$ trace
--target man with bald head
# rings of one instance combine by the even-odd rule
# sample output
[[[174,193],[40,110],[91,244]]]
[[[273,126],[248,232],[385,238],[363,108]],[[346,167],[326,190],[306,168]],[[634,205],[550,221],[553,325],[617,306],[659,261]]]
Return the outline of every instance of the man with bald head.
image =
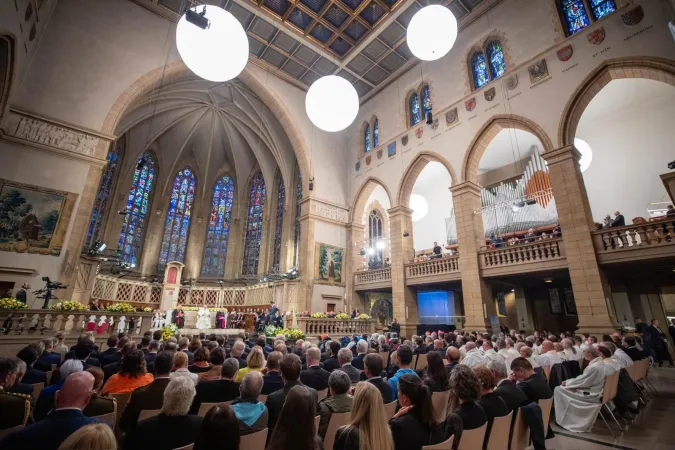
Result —
[[[485,357],[482,355],[477,347],[475,342],[467,342],[466,347],[466,356],[462,360],[461,364],[466,365],[470,367],[474,367],[479,366],[486,364]]]
[[[558,363],[562,363],[562,360],[554,348],[553,342],[549,340],[544,340],[541,346],[541,354],[535,357],[537,363],[541,366],[548,366],[550,367]]]
[[[446,368],[449,375],[458,363],[459,365],[460,355],[459,349],[453,346],[449,346],[446,352],[446,358],[448,362]]]
[[[28,426],[5,437],[0,443],[0,449],[26,450],[33,449],[56,450],[66,438],[83,426],[99,423],[96,419],[87,417],[81,412],[87,405],[93,393],[94,381],[94,376],[88,372],[81,371],[72,374],[67,377],[60,390],[56,392],[54,409],[44,420]]]
[[[259,396],[263,386],[263,377],[259,371],[252,371],[245,375],[239,387],[240,395],[232,402],[231,407],[237,417],[239,424],[240,435],[244,435],[254,433],[268,427],[268,412],[264,403],[259,401]]]

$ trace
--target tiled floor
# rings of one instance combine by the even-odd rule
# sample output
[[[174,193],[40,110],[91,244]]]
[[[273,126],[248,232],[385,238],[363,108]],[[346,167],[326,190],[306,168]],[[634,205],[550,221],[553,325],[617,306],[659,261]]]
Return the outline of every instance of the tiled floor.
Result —
[[[613,425],[618,438],[614,439],[602,420],[598,420],[590,433],[572,433],[562,429],[553,424],[553,428],[556,433],[556,438],[545,441],[548,450],[604,450],[612,449],[635,450],[675,450],[675,369],[664,368],[650,368],[649,379],[656,388],[658,393],[641,412],[638,418],[621,436]]]

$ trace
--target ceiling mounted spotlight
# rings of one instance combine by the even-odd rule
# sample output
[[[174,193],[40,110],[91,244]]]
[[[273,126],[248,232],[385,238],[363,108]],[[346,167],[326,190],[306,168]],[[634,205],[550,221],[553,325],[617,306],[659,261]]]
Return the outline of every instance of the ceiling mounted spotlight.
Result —
[[[204,30],[210,28],[211,24],[208,18],[205,17],[206,13],[206,7],[205,5],[201,12],[198,12],[193,9],[187,9],[185,13],[185,17],[188,22]]]
[[[343,78],[335,75],[329,75],[319,79],[311,85],[306,95],[305,104],[307,114],[312,123],[323,131],[332,132],[340,131],[348,127],[355,119],[359,109],[359,102],[358,95],[353,85]]]
[[[457,20],[451,11],[445,6],[435,4],[427,6],[419,10],[412,18],[407,28],[407,42],[411,52],[418,58],[425,61],[433,61],[439,59],[448,53],[453,46],[456,40],[458,31]]]

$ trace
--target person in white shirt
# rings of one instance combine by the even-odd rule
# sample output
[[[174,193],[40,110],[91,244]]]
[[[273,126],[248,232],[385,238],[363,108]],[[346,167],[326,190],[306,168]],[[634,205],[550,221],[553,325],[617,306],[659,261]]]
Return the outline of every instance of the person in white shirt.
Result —
[[[577,351],[577,353],[581,355],[579,359],[583,359],[583,350],[581,347],[583,341],[581,336],[575,336],[574,339],[574,346]]]
[[[510,357],[506,359],[514,359],[518,357],[520,357],[520,355],[519,351],[515,348],[514,347],[514,343],[512,339],[508,338],[505,339],[506,347],[509,356]]]
[[[563,352],[567,358],[564,359],[571,361],[578,361],[583,358],[582,352],[577,350],[573,343],[571,339],[567,338],[562,341]]]
[[[563,362],[555,350],[553,344],[550,340],[545,340],[541,346],[541,354],[536,357],[536,359],[540,366],[552,366],[555,364]]]
[[[460,364],[466,365],[470,367],[475,367],[480,365],[484,365],[486,361],[483,355],[481,355],[474,342],[467,342],[466,347],[466,356],[461,360]]]
[[[188,355],[185,353],[180,351],[175,354],[174,365],[176,370],[170,374],[170,378],[182,377],[186,377],[192,380],[195,385],[198,383],[198,374],[190,372],[187,367],[188,367]]]
[[[507,340],[510,341],[510,340],[511,339],[508,338],[504,339],[500,339],[496,342],[496,346],[498,349],[498,354],[506,361],[511,358],[510,357],[509,350],[507,347],[507,343],[506,345]]]
[[[567,361],[568,359],[567,355],[564,353],[564,349],[562,344],[557,342],[555,343],[554,344],[554,349],[556,352],[556,354],[560,357],[561,361]]]
[[[502,355],[498,354],[493,347],[493,342],[487,339],[483,341],[483,355],[485,359],[485,363],[486,363],[492,360],[500,360],[504,362]]]
[[[535,356],[533,356],[534,353],[532,348],[531,348],[526,345],[524,345],[520,350],[520,356],[528,360],[532,366],[533,369],[539,367],[540,367],[540,365],[537,361]]]
[[[626,368],[633,365],[635,363],[634,362],[627,353],[626,354],[622,348],[616,347],[616,349],[613,355],[614,358],[621,362],[622,366],[622,368]]]

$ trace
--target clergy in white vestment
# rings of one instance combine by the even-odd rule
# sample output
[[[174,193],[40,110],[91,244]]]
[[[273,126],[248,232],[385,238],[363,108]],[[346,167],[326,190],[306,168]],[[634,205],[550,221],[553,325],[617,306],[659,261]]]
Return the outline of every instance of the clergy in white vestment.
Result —
[[[535,356],[534,355],[533,349],[527,346],[523,346],[520,350],[520,356],[528,360],[534,369],[535,368],[540,367],[540,365],[537,361]]]
[[[555,364],[563,362],[560,357],[554,349],[553,342],[547,340],[542,343],[541,350],[541,354],[535,357],[540,366],[552,366]]]
[[[602,406],[603,389],[609,366],[604,363],[604,359],[596,348],[591,346],[584,351],[584,359],[590,361],[583,374],[575,378],[567,380],[560,386],[556,387],[554,391],[555,417],[558,425],[572,432],[587,432],[591,430],[599,412]]]
[[[486,363],[485,356],[481,355],[474,342],[467,342],[466,347],[466,353],[465,357],[461,360],[460,364],[466,365],[470,367],[475,367]]]
[[[568,359],[567,355],[564,352],[563,345],[560,343],[556,342],[555,344],[554,342],[554,349],[561,360],[562,361],[567,361]]]
[[[483,340],[483,355],[485,359],[485,363],[494,360],[500,360],[504,363],[504,358],[499,354],[495,350],[493,347],[493,343],[489,340]]]
[[[566,359],[572,361],[578,361],[583,359],[583,353],[581,350],[577,349],[572,340],[567,338],[562,341],[563,351],[566,355]]]
[[[621,360],[615,356],[615,354],[617,347],[611,342],[601,342],[600,347],[606,348],[610,353],[611,357],[604,359],[605,364],[611,368],[611,371],[608,371],[608,375],[609,375],[615,372],[620,372],[625,366]]]
[[[613,356],[618,360],[621,362],[623,368],[626,368],[631,366],[635,363],[634,362],[627,353],[625,353],[622,349],[617,347],[617,348]]]

